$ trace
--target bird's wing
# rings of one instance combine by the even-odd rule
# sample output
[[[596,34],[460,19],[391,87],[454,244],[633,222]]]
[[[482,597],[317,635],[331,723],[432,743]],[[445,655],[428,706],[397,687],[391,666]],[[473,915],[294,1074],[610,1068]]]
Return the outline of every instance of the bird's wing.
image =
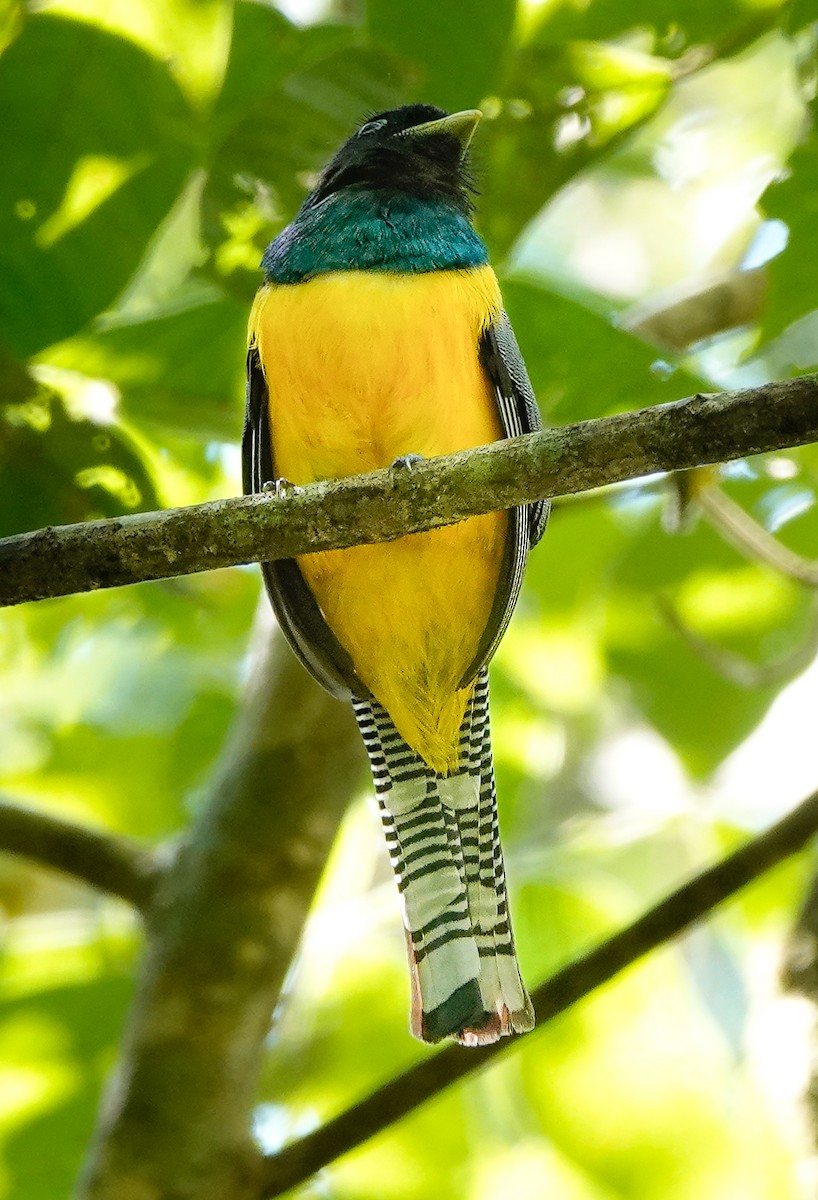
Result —
[[[517,341],[507,315],[503,312],[499,320],[492,324],[483,336],[480,349],[481,361],[494,386],[505,436],[514,437],[538,431],[543,428],[539,409]],[[550,509],[549,500],[540,500],[527,505],[529,538],[529,546],[536,545],[544,533]]]
[[[515,437],[542,429],[542,423],[536,400],[513,330],[506,314],[502,314],[483,334],[480,345],[480,360],[493,386],[503,431],[505,437]],[[547,499],[509,510],[509,529],[498,587],[491,612],[476,654],[460,685],[466,687],[493,655],[508,625],[520,591],[528,552],[541,538],[546,526],[550,509]]]
[[[299,660],[322,687],[339,698],[347,699],[352,695],[362,700],[371,694],[355,673],[351,658],[328,627],[295,559],[282,559],[261,565],[266,587],[282,631]],[[262,491],[265,483],[276,479],[270,434],[267,387],[255,345],[248,351],[245,419],[242,444],[243,486],[246,495]]]

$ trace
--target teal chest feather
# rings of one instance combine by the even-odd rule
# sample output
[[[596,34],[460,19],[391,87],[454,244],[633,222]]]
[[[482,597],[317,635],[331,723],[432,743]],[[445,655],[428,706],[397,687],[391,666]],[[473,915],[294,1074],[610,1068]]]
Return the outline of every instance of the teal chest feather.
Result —
[[[303,208],[294,221],[267,247],[261,265],[269,282],[297,283],[327,272],[357,270],[412,273],[473,268],[487,264],[487,250],[464,213],[446,204],[372,190],[335,193],[318,205]]]

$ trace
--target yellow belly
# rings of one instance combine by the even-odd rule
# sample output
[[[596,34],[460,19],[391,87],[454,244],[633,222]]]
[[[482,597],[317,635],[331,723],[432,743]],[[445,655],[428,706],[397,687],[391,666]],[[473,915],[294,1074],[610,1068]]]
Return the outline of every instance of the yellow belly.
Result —
[[[497,440],[502,435],[494,396],[478,360],[479,336],[501,307],[495,274],[487,267],[472,271],[431,273],[413,276],[366,272],[331,273],[297,285],[267,285],[259,294],[251,316],[250,336],[256,339],[268,386],[271,432],[277,473],[299,484],[376,469],[405,454],[439,455]],[[475,656],[496,592],[507,525],[506,514],[489,514],[443,529],[404,537],[394,542],[302,556],[298,562],[333,632],[352,657],[357,673],[388,712],[404,738],[435,770],[446,772],[457,768],[459,729],[471,689],[457,686]]]

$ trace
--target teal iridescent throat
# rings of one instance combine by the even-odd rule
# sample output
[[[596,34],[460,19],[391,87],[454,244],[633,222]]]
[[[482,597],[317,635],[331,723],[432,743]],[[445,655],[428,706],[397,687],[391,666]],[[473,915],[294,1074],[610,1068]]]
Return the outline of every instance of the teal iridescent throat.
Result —
[[[488,263],[487,250],[464,213],[442,202],[371,190],[338,192],[317,205],[303,207],[293,222],[267,247],[261,265],[269,282],[298,283],[317,275],[333,271],[362,270],[407,273],[422,273],[437,270],[474,268]]]

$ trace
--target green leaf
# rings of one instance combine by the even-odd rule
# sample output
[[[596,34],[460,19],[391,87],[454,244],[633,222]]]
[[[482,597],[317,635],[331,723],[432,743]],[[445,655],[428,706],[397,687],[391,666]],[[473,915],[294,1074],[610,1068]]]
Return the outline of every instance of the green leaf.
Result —
[[[195,792],[204,784],[234,712],[247,631],[258,596],[258,573],[236,569],[183,581],[151,584],[17,608],[3,617],[0,659],[4,686],[0,695],[0,785],[7,794],[135,836],[155,839],[183,827]]]
[[[522,1056],[520,1085],[541,1133],[569,1159],[617,1196],[637,1200],[680,1200],[708,1196],[751,1196],[756,1200],[796,1200],[795,1173],[782,1136],[740,1064],[736,1065],[713,1023],[694,1001],[678,955],[667,949],[625,973],[586,1002],[530,1039]],[[724,1104],[727,1094],[734,1098],[735,1104]]]
[[[366,11],[370,36],[399,55],[411,65],[413,73],[411,97],[452,111],[476,106],[496,86],[503,67],[515,17],[516,0],[474,0],[465,6],[455,0],[369,0]]]
[[[581,305],[516,277],[503,281],[504,301],[517,337],[544,417],[550,422],[563,423],[673,400],[698,390],[701,385],[696,378],[658,358],[657,351]]]
[[[81,334],[48,350],[48,364],[111,381],[121,391],[123,415],[140,424],[195,435],[198,439],[236,441],[240,435],[247,319],[247,311],[229,298],[214,298],[196,306],[152,319]]]
[[[662,593],[672,599],[686,624],[707,641],[762,665],[792,652],[807,637],[811,619],[810,599],[804,592],[764,567],[748,564],[703,521],[686,536],[668,536],[655,518],[645,524],[619,559],[609,600],[608,652],[611,672],[627,682],[632,700],[647,720],[664,735],[696,776],[705,776],[756,726],[780,688],[780,682],[752,688],[739,687],[714,669],[663,620],[655,601]]]
[[[568,45],[569,60],[580,82],[589,89],[597,90],[644,85],[661,86],[670,81],[672,74],[671,63],[665,59],[620,45],[595,41],[578,40]]]
[[[797,150],[790,161],[787,178],[769,188],[764,196],[763,203],[768,217],[784,221],[789,232],[786,248],[769,265],[770,292],[762,329],[765,338],[772,338],[792,322],[818,307],[818,272],[814,269],[818,258],[818,137],[814,134]]]
[[[59,969],[56,960],[64,950],[59,941],[72,937],[70,921],[55,921],[49,933],[48,918],[43,919],[40,944],[4,963],[4,971],[29,976],[28,994],[18,999],[7,996],[0,1001],[0,1132],[3,1157],[3,1195],[43,1200],[70,1194],[87,1151],[108,1068],[113,1060],[132,986],[121,970],[104,961],[108,949],[100,943],[70,948],[85,953],[86,964],[83,974],[59,987],[53,981],[32,991],[30,977],[44,976],[46,965]],[[82,917],[75,917],[74,926],[82,924]]]
[[[44,13],[29,18],[19,39],[4,53],[0,75],[0,126],[4,131],[3,168],[0,178],[0,329],[14,352],[23,357],[75,332],[116,298],[142,257],[147,242],[180,191],[193,159],[196,138],[187,106],[164,66],[132,43],[86,23]]]
[[[258,103],[281,87],[288,76],[350,43],[355,33],[347,26],[321,24],[300,29],[274,8],[248,0],[239,0],[233,6],[233,29],[229,56],[223,85],[214,107],[210,129],[214,142],[219,140],[230,126],[240,120]]]
[[[46,526],[98,517],[110,517],[138,509],[151,510],[159,505],[151,477],[134,442],[115,424],[101,424],[75,412],[58,393],[46,388],[37,388],[34,393],[21,401],[0,406],[0,470],[5,485],[0,490],[0,535],[4,536]]]

